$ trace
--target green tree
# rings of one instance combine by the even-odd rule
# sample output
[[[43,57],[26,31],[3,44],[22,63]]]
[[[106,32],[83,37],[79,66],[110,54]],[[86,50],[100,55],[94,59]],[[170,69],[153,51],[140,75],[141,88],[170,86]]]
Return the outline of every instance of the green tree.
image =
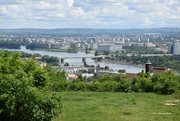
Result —
[[[107,66],[104,67],[106,68],[104,69],[109,70],[109,67]]]
[[[126,70],[124,69],[119,69],[118,72],[125,73],[126,73]]]
[[[175,92],[180,86],[179,76],[174,74],[172,71],[167,71],[169,72],[165,72],[160,74],[158,73],[153,75],[151,79],[152,79],[153,86],[153,90],[155,93],[162,94],[171,94]]]
[[[98,56],[98,51],[96,49],[95,54],[95,56]]]
[[[65,66],[70,66],[69,63],[66,62],[64,65]]]
[[[4,52],[0,51],[0,120],[7,121],[11,120],[12,121],[25,121],[29,120],[50,121],[53,117],[58,115],[61,111],[62,106],[61,101],[61,96],[60,96],[55,93],[48,92],[44,92],[40,89],[42,88],[36,88],[41,86],[41,87],[45,86],[46,82],[49,77],[47,75],[47,71],[41,68],[36,60],[32,59],[29,59],[26,61],[21,60],[20,55],[21,57],[20,53],[14,52],[8,52],[10,51]]]
[[[100,65],[98,64],[96,67],[96,69],[100,69]]]

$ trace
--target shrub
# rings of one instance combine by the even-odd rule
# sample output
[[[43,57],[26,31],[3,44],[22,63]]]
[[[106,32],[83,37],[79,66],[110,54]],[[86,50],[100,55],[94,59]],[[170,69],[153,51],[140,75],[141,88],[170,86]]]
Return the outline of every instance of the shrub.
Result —
[[[153,75],[152,79],[151,77],[153,85],[153,90],[155,93],[162,94],[171,94],[175,92],[178,88],[179,86],[179,82],[177,76],[173,72],[170,71],[166,72],[160,74],[158,73]]]
[[[58,115],[61,111],[62,104],[61,103],[61,97],[56,95],[54,92],[51,96],[45,93],[44,93],[35,87],[32,87],[33,78],[28,78],[27,74],[21,71],[17,71],[15,75],[13,74],[9,74],[4,77],[0,82],[0,120],[7,121],[5,120],[18,121],[36,120],[43,121],[50,121],[54,116]]]

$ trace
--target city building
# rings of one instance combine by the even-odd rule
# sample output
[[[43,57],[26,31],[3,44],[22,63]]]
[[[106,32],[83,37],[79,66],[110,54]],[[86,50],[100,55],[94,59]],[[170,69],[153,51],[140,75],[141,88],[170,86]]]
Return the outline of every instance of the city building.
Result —
[[[65,78],[69,81],[71,81],[78,78],[78,75],[71,73],[69,73],[65,76],[68,78]]]
[[[171,54],[180,54],[180,41],[176,41],[172,43],[168,43],[168,52]]]
[[[97,51],[99,52],[103,52],[107,51],[109,52],[113,52],[120,51],[118,52],[122,51],[122,45],[98,45]]]

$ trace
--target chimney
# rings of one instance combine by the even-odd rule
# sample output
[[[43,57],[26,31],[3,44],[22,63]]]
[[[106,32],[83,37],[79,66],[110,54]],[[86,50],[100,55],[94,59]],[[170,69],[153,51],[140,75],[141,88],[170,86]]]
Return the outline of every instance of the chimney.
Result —
[[[152,64],[148,59],[148,61],[145,65],[145,71],[147,74],[147,72],[151,73],[151,64]]]

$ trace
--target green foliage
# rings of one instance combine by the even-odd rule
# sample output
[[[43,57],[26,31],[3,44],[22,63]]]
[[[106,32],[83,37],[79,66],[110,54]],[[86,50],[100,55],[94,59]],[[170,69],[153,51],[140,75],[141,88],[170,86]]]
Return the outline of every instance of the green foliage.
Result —
[[[96,69],[100,69],[101,68],[99,64],[96,66]]]
[[[160,74],[158,74],[158,73],[152,76],[154,77],[150,78],[152,79],[153,87],[154,92],[155,92],[159,94],[171,94],[175,92],[180,86],[179,75],[176,76],[175,74],[170,71]]]
[[[4,47],[2,48],[16,49],[20,49],[20,46],[26,43],[22,42],[14,41],[0,41],[0,48]]]
[[[55,94],[56,93],[51,93],[44,92],[39,88],[45,86],[49,77],[47,70],[41,68],[37,61],[33,59],[29,59],[25,61],[22,61],[20,57],[20,53],[14,52],[8,52],[10,51],[4,52],[0,51],[0,120],[7,121],[5,120],[20,121],[35,120],[46,121],[50,121],[53,117],[58,115],[61,111],[62,106],[61,101],[61,97]]]
[[[38,53],[32,54],[22,52],[21,55],[21,57],[25,58],[29,58],[32,57],[30,58],[42,57],[42,61],[54,66],[58,66],[59,64],[59,59],[56,57],[45,55],[42,56],[41,54],[36,54]]]
[[[89,79],[84,78],[81,76],[77,77],[79,78],[72,81],[74,82],[68,84],[68,89],[66,90],[73,91],[79,91],[77,90],[86,91],[96,91],[105,92],[109,91],[118,92],[152,92],[160,94],[171,94],[178,90],[180,90],[180,80],[179,75],[176,75],[170,71],[171,72],[166,72],[161,74],[157,74],[153,75],[150,79],[150,77],[149,73],[143,73],[137,78],[135,77],[132,82],[127,80],[127,77],[122,75],[120,72],[120,74],[116,74],[115,77],[106,74],[101,77],[97,79],[95,78],[91,78],[90,81],[87,80]],[[88,84],[87,81],[92,82]]]
[[[67,62],[63,65],[66,66],[70,66],[68,62]]]
[[[126,73],[126,70],[124,69],[119,69],[118,72],[122,73]]]
[[[93,49],[89,48],[86,48],[85,51],[86,54],[91,53],[89,52]]]
[[[151,80],[148,80],[150,79],[143,77],[139,77],[141,78],[134,78],[132,84],[132,91],[137,92],[153,92],[153,86],[151,82]]]
[[[42,57],[42,55],[38,53],[31,54],[29,53],[21,52],[21,57],[25,58],[24,57],[26,58],[33,57],[35,58],[36,57]]]
[[[107,66],[105,66],[105,70],[109,70],[109,67]]]
[[[75,79],[71,82],[73,83],[86,82],[87,82],[87,81],[86,77],[84,77],[80,74],[77,79]]]
[[[88,71],[84,69],[82,69],[78,71],[80,72],[78,73],[88,73]]]
[[[98,56],[98,51],[96,50],[94,55],[97,56]]]
[[[139,46],[123,46],[123,49],[127,50],[126,51],[126,53],[131,53],[144,54],[161,54],[164,52],[160,52],[156,51],[152,48],[150,48],[142,46],[143,47]]]
[[[47,55],[44,55],[42,58],[43,63],[44,62],[48,62],[47,63],[54,66],[58,66],[59,64],[59,59],[56,57],[51,56],[51,57]]]
[[[55,69],[49,66],[45,67],[47,68],[49,69],[47,69],[49,73],[48,72],[49,77],[48,88],[49,88],[56,91],[65,91],[68,85],[69,84],[67,80],[66,81],[65,71],[61,71],[60,68]]]
[[[178,69],[180,68],[179,66],[180,60],[174,60],[169,56],[164,56],[166,55],[162,56],[146,57],[138,55],[139,56],[131,55],[133,56],[129,56],[122,54],[117,54],[119,55],[109,57],[109,59],[114,60],[123,61],[132,62],[134,64],[145,64],[149,59],[152,64],[152,66],[164,66],[169,68]]]
[[[103,55],[104,54],[105,55],[109,55],[110,52],[108,51],[104,51]]]
[[[71,49],[68,49],[68,53],[77,53],[78,52],[78,48],[75,47]]]
[[[114,77],[107,74],[104,74],[102,77],[98,78],[98,81],[101,82],[110,81],[114,81]]]

